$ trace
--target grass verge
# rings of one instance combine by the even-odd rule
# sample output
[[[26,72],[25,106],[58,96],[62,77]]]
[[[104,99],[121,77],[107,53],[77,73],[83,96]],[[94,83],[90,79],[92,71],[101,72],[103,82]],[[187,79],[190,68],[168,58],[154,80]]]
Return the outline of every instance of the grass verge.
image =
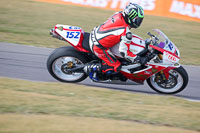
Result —
[[[0,132],[5,133],[59,133],[128,133],[132,132],[137,133],[187,133],[198,133],[195,131],[187,130],[174,127],[158,126],[154,125],[144,124],[134,122],[130,122],[121,120],[116,120],[101,118],[83,117],[65,116],[57,115],[27,114],[0,114],[1,119],[0,120]]]
[[[52,83],[43,83],[19,80],[0,78],[0,132],[18,132],[22,133],[28,130],[38,132],[44,132],[45,129],[49,132],[68,132],[65,130],[69,129],[70,133],[77,132],[103,132],[108,131],[109,133],[126,132],[159,132],[163,130],[162,132],[183,132],[181,133],[190,132],[196,132],[200,131],[199,122],[200,124],[200,103],[191,102],[178,98],[170,96],[162,96],[131,93],[120,91],[109,90],[102,88],[98,88],[72,84]]]
[[[37,2],[30,0],[0,0],[0,40],[1,41],[16,43],[30,45],[56,48],[57,47],[66,45],[66,43],[52,38],[49,35],[49,29],[53,27],[57,23],[77,26],[82,27],[85,31],[90,32],[94,27],[103,23],[110,16],[114,13],[114,11],[83,7],[69,5],[65,5],[53,4]],[[181,52],[181,63],[188,64],[200,65],[200,31],[200,23],[173,19],[146,15],[141,28],[132,30],[132,32],[137,34],[143,37],[143,38],[147,38],[146,32],[154,28],[160,29],[166,33],[173,42],[177,45]]]

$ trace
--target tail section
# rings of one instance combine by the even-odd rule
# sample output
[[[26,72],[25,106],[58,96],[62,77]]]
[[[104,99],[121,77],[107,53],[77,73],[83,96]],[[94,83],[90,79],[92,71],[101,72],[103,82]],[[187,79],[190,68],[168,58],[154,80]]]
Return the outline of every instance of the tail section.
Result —
[[[84,38],[84,31],[79,27],[67,25],[58,24],[56,25],[55,25],[54,29],[51,30],[50,33],[51,36],[57,38],[61,40],[64,40],[68,42],[69,43],[78,50],[84,52],[90,52],[86,50],[82,47],[82,43]]]

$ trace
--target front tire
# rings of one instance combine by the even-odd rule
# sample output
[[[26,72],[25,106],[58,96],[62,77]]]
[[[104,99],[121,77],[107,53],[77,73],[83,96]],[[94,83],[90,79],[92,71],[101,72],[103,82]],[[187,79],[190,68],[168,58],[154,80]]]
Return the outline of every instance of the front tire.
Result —
[[[157,92],[164,94],[175,94],[181,92],[183,90],[184,90],[188,83],[189,77],[188,79],[188,75],[185,69],[181,66],[179,68],[175,68],[175,69],[169,71],[170,75],[169,78],[168,83],[172,83],[170,84],[169,85],[161,82],[160,84],[159,81],[155,81],[157,74],[154,75],[147,79],[147,82],[150,87]],[[170,80],[172,81],[169,81]]]
[[[50,74],[56,79],[62,82],[72,83],[79,82],[87,78],[87,75],[84,73],[70,72],[64,70],[68,67],[71,68],[76,66],[77,65],[82,65],[88,62],[88,60],[86,56],[80,52],[76,50],[72,47],[62,47],[54,50],[49,57],[47,61],[47,68]]]

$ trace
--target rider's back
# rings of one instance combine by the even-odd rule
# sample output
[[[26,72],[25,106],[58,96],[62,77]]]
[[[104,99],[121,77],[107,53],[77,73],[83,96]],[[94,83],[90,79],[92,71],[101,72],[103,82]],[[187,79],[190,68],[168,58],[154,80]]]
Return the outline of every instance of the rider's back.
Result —
[[[111,17],[103,24],[98,27],[97,27],[96,31],[96,35],[97,39],[102,46],[106,48],[109,48],[115,45],[120,42],[122,34],[123,35],[125,35],[126,31],[126,27],[128,27],[128,26],[125,21],[121,12],[119,12],[115,14]]]

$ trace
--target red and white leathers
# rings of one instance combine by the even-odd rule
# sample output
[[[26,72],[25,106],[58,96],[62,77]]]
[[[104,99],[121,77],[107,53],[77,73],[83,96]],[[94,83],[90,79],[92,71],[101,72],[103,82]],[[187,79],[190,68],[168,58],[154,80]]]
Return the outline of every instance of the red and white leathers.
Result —
[[[94,54],[103,61],[102,65],[104,66],[108,65],[109,67],[106,69],[101,70],[104,72],[111,70],[112,70],[116,72],[120,71],[121,67],[121,63],[115,57],[111,52],[109,48],[110,48],[119,43],[120,43],[119,50],[122,53],[124,53],[124,57],[132,60],[137,56],[133,54],[133,53],[129,51],[129,47],[131,40],[132,36],[129,25],[124,20],[122,12],[117,12],[111,17],[103,24],[93,29],[90,35],[90,47]]]

